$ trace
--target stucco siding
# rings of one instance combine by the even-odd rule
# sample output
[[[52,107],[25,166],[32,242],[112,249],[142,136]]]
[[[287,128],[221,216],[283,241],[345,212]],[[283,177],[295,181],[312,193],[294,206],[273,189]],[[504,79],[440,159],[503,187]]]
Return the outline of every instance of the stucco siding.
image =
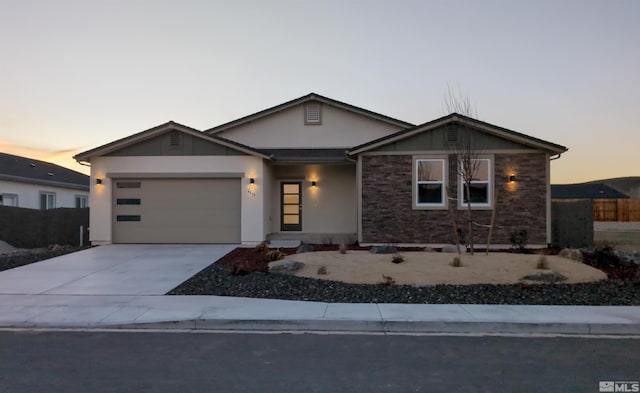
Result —
[[[258,187],[252,193],[249,178],[254,177],[258,182],[263,176],[263,160],[252,156],[166,156],[164,157],[97,157],[92,159],[90,214],[90,223],[91,227],[90,240],[99,244],[112,242],[112,193],[113,181],[107,175],[112,173],[116,177],[121,177],[127,173],[146,174],[150,176],[157,173],[159,178],[171,177],[171,173],[180,178],[186,174],[216,177],[228,172],[234,176],[243,176],[240,181],[241,209],[241,242],[248,243],[263,241],[265,237],[263,221],[264,216],[263,191]],[[103,178],[103,184],[96,185],[96,178]],[[181,203],[177,198],[176,203]]]
[[[18,195],[18,207],[36,209],[40,209],[40,195],[42,192],[55,193],[56,207],[75,208],[75,197],[78,195],[89,196],[89,192],[85,191],[45,185],[32,184],[0,180],[0,194]]]
[[[271,233],[280,232],[280,183],[284,181],[300,181],[302,185],[302,232],[316,234],[357,233],[357,199],[356,192],[355,165],[304,165],[300,166],[274,166],[274,179],[271,196],[272,200],[271,211]],[[316,181],[316,187],[312,187],[311,181]]]
[[[325,104],[322,107],[322,125],[305,125],[305,109],[303,104],[282,111],[267,117],[223,131],[217,135],[257,148],[332,148],[353,147],[364,143],[399,131],[402,127],[395,126]]]

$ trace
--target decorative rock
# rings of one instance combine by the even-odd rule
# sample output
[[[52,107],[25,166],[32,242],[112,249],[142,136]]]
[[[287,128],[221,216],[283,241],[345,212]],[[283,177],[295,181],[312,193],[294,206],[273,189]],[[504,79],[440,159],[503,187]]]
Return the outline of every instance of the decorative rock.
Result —
[[[550,270],[542,270],[542,271],[529,275],[523,276],[520,280],[537,281],[543,282],[554,283],[568,280],[567,277],[557,272]]]
[[[314,252],[314,248],[310,245],[306,244],[302,244],[297,248],[296,253],[297,254],[305,253],[310,252]]]
[[[565,248],[558,253],[558,256],[562,257],[576,261],[581,262],[583,261],[583,256],[582,252],[578,249],[575,249]]]
[[[376,246],[371,248],[369,252],[376,254],[392,254],[397,252],[397,251],[396,247],[389,245],[385,245],[381,246]]]
[[[293,274],[304,266],[304,264],[297,261],[287,260],[281,263],[272,265],[269,266],[269,273],[289,274]]]

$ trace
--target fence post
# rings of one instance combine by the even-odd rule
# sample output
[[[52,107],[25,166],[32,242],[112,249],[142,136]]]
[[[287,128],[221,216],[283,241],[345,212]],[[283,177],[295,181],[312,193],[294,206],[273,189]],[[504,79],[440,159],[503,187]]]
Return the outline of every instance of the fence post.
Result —
[[[82,247],[83,245],[83,233],[84,229],[82,225],[80,227],[80,241],[79,246]]]

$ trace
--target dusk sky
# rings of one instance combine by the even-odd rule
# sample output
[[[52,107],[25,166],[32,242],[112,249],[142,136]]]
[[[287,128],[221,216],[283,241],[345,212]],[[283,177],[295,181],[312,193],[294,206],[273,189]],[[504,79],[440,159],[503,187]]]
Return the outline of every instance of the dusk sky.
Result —
[[[422,123],[445,115],[443,104],[447,85],[460,90],[477,106],[477,119],[569,147],[569,151],[552,164],[552,183],[569,183],[623,176],[640,176],[640,129],[640,1],[524,1],[332,0],[134,1],[0,0],[0,151],[50,161],[87,173],[70,156],[171,120],[203,130],[313,92],[412,123]]]

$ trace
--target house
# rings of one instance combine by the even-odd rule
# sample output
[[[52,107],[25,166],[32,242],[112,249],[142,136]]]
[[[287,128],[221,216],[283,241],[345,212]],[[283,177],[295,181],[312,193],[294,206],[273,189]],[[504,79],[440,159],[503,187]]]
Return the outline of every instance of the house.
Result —
[[[94,244],[115,243],[252,243],[275,239],[297,239],[334,242],[447,244],[455,241],[451,215],[455,215],[462,229],[465,222],[466,207],[453,153],[457,142],[465,136],[474,141],[479,167],[472,184],[473,221],[478,224],[477,239],[485,235],[492,211],[496,210],[493,244],[508,244],[510,231],[527,228],[530,245],[550,243],[550,161],[566,151],[565,147],[454,113],[418,126],[313,93],[202,132],[172,121],[77,155],[74,159],[91,164],[91,239]]]
[[[49,209],[61,207],[89,207],[89,176],[48,162],[4,153],[0,153],[0,205],[37,209]]]
[[[603,183],[597,182],[587,182],[589,183],[551,185],[551,191],[552,199],[628,199],[629,196]]]

